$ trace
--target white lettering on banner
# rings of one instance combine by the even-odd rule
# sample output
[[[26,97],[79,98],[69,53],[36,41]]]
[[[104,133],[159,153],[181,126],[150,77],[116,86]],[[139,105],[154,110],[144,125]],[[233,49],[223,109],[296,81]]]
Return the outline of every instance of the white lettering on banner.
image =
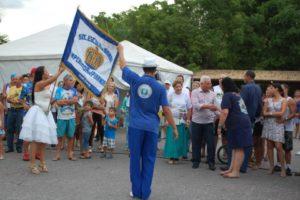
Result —
[[[97,46],[100,50],[101,49],[108,58],[111,63],[113,59],[111,54],[109,50],[107,48],[103,48],[101,44],[97,39],[92,36],[84,34],[79,34],[79,40],[85,40],[90,42]]]
[[[106,82],[106,81],[93,70],[92,70],[82,62],[81,58],[76,55],[75,53],[71,52],[71,58],[77,63],[78,63],[81,67],[88,75],[92,77],[96,80],[101,84],[104,86]]]

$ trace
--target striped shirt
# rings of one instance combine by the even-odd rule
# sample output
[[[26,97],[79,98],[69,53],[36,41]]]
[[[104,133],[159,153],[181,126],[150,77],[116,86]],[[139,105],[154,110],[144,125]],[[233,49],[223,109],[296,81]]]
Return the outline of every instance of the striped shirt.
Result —
[[[216,96],[214,92],[213,91],[209,91],[205,92],[200,88],[199,88],[192,91],[191,99],[193,108],[192,121],[199,124],[204,124],[213,123],[215,119],[217,113],[208,109],[203,109],[202,106],[208,104],[212,104],[216,105]]]

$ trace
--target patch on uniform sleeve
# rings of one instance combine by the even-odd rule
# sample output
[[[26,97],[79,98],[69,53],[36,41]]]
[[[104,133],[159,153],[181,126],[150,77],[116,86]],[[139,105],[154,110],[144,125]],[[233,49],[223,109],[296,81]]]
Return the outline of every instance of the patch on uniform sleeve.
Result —
[[[138,93],[139,97],[145,99],[149,98],[152,94],[152,88],[147,84],[143,84],[139,86],[138,89]]]

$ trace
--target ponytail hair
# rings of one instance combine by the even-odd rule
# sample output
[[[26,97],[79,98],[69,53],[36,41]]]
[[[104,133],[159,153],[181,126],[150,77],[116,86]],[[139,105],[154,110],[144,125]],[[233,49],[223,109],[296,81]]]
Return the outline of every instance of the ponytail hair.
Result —
[[[45,67],[43,66],[39,66],[36,70],[34,77],[34,79],[32,89],[32,103],[35,104],[34,97],[35,87],[36,83],[42,80],[43,79],[44,71]]]

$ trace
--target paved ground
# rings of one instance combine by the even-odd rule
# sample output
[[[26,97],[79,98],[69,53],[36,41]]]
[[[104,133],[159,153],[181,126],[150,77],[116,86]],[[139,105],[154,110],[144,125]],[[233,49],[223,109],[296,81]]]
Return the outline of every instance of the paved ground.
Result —
[[[48,174],[32,175],[29,170],[29,163],[21,160],[21,155],[16,153],[6,154],[6,159],[0,162],[0,200],[111,200],[125,200],[130,199],[129,196],[130,187],[128,170],[129,162],[128,156],[124,148],[124,131],[121,130],[117,140],[119,146],[113,160],[100,159],[98,152],[93,154],[93,158],[89,160],[80,160],[73,162],[66,159],[66,154],[64,154],[61,161],[56,162],[50,161],[54,154],[54,150],[47,150],[47,161],[50,172]],[[274,175],[266,175],[267,172],[264,168],[257,171],[250,171],[239,179],[230,180],[220,177],[218,169],[214,172],[208,170],[206,164],[201,164],[199,169],[192,169],[190,161],[182,161],[180,164],[173,166],[168,165],[164,159],[158,158],[157,160],[151,200],[221,200],[225,199],[236,200],[246,199],[257,200],[296,200],[300,199],[300,177],[291,177],[281,178],[278,173]],[[294,163],[293,168],[300,170],[300,156],[294,156]],[[300,140],[295,140],[295,152],[300,150]],[[266,169],[267,164],[263,164]],[[78,155],[78,151],[74,152]]]

